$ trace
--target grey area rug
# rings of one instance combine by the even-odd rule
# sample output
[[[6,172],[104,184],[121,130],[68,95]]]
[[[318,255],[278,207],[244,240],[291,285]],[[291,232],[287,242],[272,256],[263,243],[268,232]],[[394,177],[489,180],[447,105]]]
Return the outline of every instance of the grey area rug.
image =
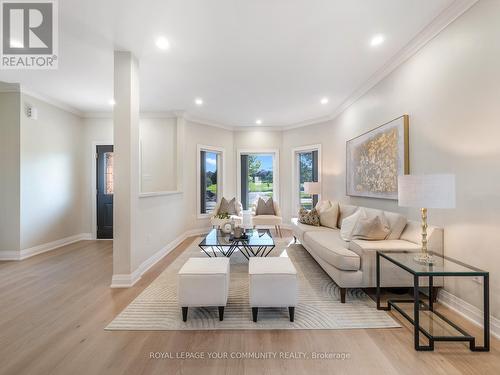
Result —
[[[231,329],[235,330],[286,329],[339,329],[384,328],[401,327],[386,312],[377,310],[374,302],[362,290],[349,288],[345,304],[340,303],[340,291],[338,287],[301,245],[289,243],[284,239],[275,239],[276,247],[269,256],[289,256],[298,271],[299,302],[295,310],[295,321],[291,323],[288,316],[288,310],[275,308],[259,309],[259,319],[257,323],[252,322],[251,309],[248,302],[248,261],[241,253],[235,252],[230,259],[230,284],[229,297],[223,321],[218,321],[218,308],[190,308],[187,323],[182,322],[181,309],[177,302],[177,272],[189,257],[207,257],[197,245],[202,239],[197,237],[188,248],[106,327],[107,330],[206,330]]]

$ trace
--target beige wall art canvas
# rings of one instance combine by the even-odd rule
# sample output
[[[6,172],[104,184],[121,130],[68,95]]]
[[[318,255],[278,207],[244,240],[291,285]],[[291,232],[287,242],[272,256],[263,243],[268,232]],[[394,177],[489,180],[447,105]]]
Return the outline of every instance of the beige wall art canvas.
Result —
[[[354,196],[388,199],[397,199],[397,175],[409,174],[409,157],[408,153],[409,129],[409,115],[404,115],[391,121],[346,142],[346,185],[347,195]]]

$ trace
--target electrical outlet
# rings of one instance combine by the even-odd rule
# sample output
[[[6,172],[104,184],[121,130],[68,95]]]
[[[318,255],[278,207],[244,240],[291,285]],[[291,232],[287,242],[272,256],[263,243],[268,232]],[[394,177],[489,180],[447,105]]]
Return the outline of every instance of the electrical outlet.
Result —
[[[479,284],[483,284],[483,277],[479,276],[475,276],[471,279],[475,282]]]

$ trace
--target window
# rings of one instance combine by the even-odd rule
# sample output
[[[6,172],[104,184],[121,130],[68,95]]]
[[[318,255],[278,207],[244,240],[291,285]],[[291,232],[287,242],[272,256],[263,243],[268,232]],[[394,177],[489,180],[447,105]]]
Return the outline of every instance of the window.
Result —
[[[316,204],[318,200],[318,195],[316,194],[312,195],[307,193],[304,188],[304,182],[318,182],[320,173],[319,168],[319,145],[309,147],[294,149],[294,156],[294,189],[296,196],[295,200],[297,209],[300,208],[312,209]]]
[[[277,152],[268,152],[259,153],[239,152],[240,179],[239,183],[240,187],[240,197],[242,205],[244,209],[249,209],[252,205],[256,204],[259,198],[266,200],[270,198],[277,200]]]
[[[114,194],[113,175],[113,152],[106,152],[105,154],[104,152],[105,172],[105,194],[110,195]]]
[[[223,150],[209,147],[198,147],[199,179],[199,215],[208,215],[213,212],[218,201],[222,196],[222,158]]]

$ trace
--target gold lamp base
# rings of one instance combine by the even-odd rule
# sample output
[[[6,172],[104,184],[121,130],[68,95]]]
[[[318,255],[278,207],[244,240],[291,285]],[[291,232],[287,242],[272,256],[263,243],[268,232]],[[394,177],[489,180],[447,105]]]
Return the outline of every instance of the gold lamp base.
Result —
[[[424,264],[433,264],[434,262],[433,256],[428,253],[427,246],[427,208],[421,208],[421,216],[422,222],[421,226],[422,230],[422,245],[421,252],[414,256],[414,260],[419,263]]]
[[[427,253],[417,253],[419,254],[415,255],[414,260],[419,263],[424,264],[432,265],[434,262],[434,257],[431,255]]]

